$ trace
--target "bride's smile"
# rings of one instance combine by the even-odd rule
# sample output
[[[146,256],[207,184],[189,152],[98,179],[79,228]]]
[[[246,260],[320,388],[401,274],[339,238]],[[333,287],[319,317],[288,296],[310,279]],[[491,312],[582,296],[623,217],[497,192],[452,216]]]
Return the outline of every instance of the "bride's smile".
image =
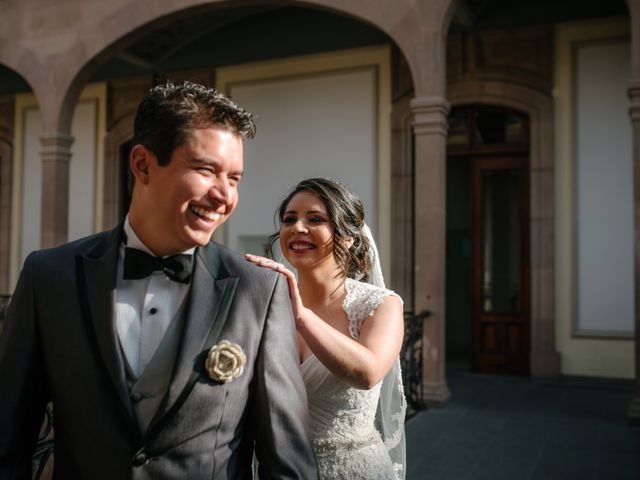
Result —
[[[334,228],[330,221],[326,206],[313,192],[303,191],[296,194],[290,201],[283,216],[280,232],[280,246],[286,258],[295,268],[299,270],[311,267],[317,267],[318,264],[328,262],[332,264],[332,268],[336,268],[337,264],[333,258],[333,246]]]

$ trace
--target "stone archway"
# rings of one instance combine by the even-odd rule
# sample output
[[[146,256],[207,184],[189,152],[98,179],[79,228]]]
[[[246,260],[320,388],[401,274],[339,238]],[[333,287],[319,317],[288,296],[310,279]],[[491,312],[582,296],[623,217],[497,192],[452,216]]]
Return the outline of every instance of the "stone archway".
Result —
[[[166,0],[151,4],[129,1],[111,5],[90,2],[80,10],[71,2],[50,9],[51,21],[43,25],[44,31],[38,36],[32,35],[21,26],[29,23],[37,13],[30,9],[13,9],[0,22],[0,30],[15,41],[0,49],[0,62],[5,62],[26,78],[33,80],[33,89],[41,101],[46,128],[52,131],[67,123],[72,113],[63,107],[67,103],[73,103],[78,92],[104,60],[120,50],[135,37],[142,35],[160,25],[165,25],[177,16],[193,14],[208,8],[237,6],[237,2],[230,0]],[[444,87],[444,73],[439,66],[444,64],[442,44],[455,6],[455,0],[436,0],[429,2],[397,1],[371,2],[367,0],[299,0],[290,3],[304,7],[318,8],[349,16],[375,27],[386,33],[398,46],[405,56],[413,76],[417,97],[438,94]],[[73,18],[76,29],[67,28],[69,16]],[[60,51],[64,51],[64,62],[60,62]],[[46,76],[40,75],[43,70],[51,72]],[[55,44],[51,46],[51,38],[56,38]]]
[[[180,16],[194,14],[205,9],[236,6],[231,0],[166,0],[150,4],[128,1],[107,5],[97,2],[89,2],[79,10],[73,1],[47,10],[50,19],[38,36],[34,36],[20,26],[33,23],[39,12],[24,8],[11,9],[0,20],[0,31],[13,41],[0,46],[0,63],[5,61],[24,77],[33,81],[33,89],[40,103],[43,117],[43,163],[50,201],[43,201],[42,243],[44,247],[63,242],[66,238],[68,199],[66,194],[71,140],[69,136],[71,116],[81,89],[105,60],[136,38],[160,25],[165,25]],[[367,23],[386,33],[399,47],[406,59],[414,81],[415,95],[423,99],[440,99],[444,94],[444,37],[453,9],[454,0],[435,0],[429,4],[401,1],[370,2],[366,0],[347,1],[341,0],[300,0],[294,3],[304,7],[326,9]],[[73,18],[76,29],[68,29],[68,18]]]
[[[560,355],[556,352],[555,339],[554,295],[554,206],[553,202],[554,180],[553,105],[551,97],[531,89],[505,82],[472,80],[453,83],[448,86],[448,99],[453,106],[472,104],[498,105],[521,111],[529,115],[530,121],[530,232],[531,284],[531,376],[554,376],[560,374]]]

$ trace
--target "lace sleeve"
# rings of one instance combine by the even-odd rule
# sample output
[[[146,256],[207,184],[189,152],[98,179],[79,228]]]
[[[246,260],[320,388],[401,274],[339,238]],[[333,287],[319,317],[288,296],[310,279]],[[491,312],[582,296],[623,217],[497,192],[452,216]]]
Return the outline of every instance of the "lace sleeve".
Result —
[[[397,358],[391,369],[385,376],[382,383],[376,416],[376,426],[388,451],[393,463],[397,479],[401,480],[405,479],[406,471],[406,454],[404,428],[404,423],[406,407],[400,363]],[[364,321],[374,313],[376,308],[383,302],[386,297],[397,294],[390,290],[356,281],[348,278],[345,283],[347,292],[344,303],[344,309],[349,319],[349,331],[353,339],[358,339]]]
[[[349,319],[349,332],[352,337],[357,340],[364,321],[371,316],[388,295],[397,295],[393,291],[377,287],[350,279],[347,279],[345,283],[347,292],[343,307]]]

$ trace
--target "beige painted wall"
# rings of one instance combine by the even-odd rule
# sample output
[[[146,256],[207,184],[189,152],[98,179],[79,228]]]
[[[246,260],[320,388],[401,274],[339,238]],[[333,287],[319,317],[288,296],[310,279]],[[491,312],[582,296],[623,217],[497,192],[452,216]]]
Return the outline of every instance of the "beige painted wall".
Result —
[[[313,176],[331,176],[343,182],[361,196],[367,210],[368,219],[377,241],[386,278],[390,278],[391,175],[390,152],[390,50],[386,46],[356,49],[227,67],[216,70],[217,88],[229,94],[243,106],[258,115],[257,137],[246,144],[245,165],[247,172],[242,183],[240,204],[224,233],[226,241],[232,249],[241,248],[235,236],[242,235],[271,233],[273,229],[273,214],[279,202],[299,180]]]
[[[575,46],[584,42],[601,42],[629,36],[628,20],[612,19],[608,21],[586,22],[558,25],[555,32],[555,54],[554,101],[556,134],[555,138],[556,180],[556,247],[556,281],[555,304],[557,345],[562,357],[562,374],[622,378],[634,378],[634,340],[629,336],[609,334],[602,332],[598,335],[586,335],[578,330],[578,264],[577,247],[579,239],[577,234],[576,169],[579,164],[578,151],[576,147],[575,62]],[[603,278],[602,282],[611,282],[610,278]]]

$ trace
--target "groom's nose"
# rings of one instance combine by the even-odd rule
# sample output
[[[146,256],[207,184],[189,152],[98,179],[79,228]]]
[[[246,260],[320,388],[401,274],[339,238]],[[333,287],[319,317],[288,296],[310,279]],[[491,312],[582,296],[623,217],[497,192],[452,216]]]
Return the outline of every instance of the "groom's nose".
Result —
[[[213,181],[208,193],[210,197],[222,203],[229,204],[232,202],[233,196],[233,189],[227,180],[223,178],[220,178]]]

